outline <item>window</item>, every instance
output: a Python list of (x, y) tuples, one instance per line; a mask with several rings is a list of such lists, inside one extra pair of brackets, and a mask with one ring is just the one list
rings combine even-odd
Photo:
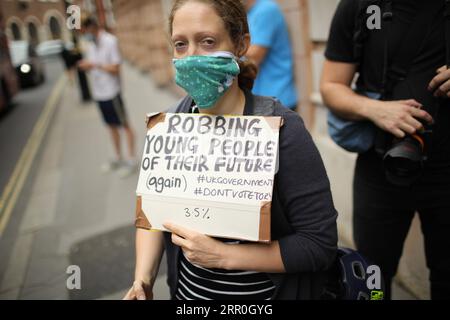
[(53, 39), (60, 39), (61, 37), (61, 27), (59, 22), (57, 18), (53, 16), (49, 18), (49, 26), (52, 38)]
[(35, 44), (39, 43), (39, 37), (37, 28), (35, 24), (36, 23), (30, 22), (28, 24), (28, 34), (30, 42), (31, 43)]
[(21, 40), (22, 38), (21, 30), (20, 29), (17, 23), (13, 22), (12, 22), (10, 26), (12, 35), (13, 36), (13, 40)]

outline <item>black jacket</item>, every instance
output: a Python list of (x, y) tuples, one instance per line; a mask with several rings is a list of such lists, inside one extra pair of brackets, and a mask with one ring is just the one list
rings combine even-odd
[[(271, 116), (281, 116), (285, 122), (280, 131), (279, 170), (275, 177), (275, 185), (273, 194), (271, 216), (271, 228), (272, 240), (279, 240), (282, 259), (287, 272), (283, 274), (268, 274), (276, 287), (274, 299), (320, 299), (327, 276), (326, 270), (331, 266), (335, 259), (337, 247), (337, 228), (336, 223), (337, 213), (333, 204), (329, 183), (320, 155), (314, 144), (301, 119), (296, 113), (282, 106), (277, 100), (266, 97), (255, 96), (246, 91), (245, 115)], [(180, 248), (172, 243), (170, 233), (165, 232), (164, 237), (168, 268), (168, 284), (173, 298), (177, 289), (178, 277), (178, 264)], [(168, 112), (187, 113), (191, 106), (192, 98), (186, 97)]]

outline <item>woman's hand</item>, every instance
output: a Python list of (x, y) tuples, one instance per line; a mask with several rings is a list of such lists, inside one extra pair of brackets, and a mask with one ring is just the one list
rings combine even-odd
[(182, 248), (183, 251), (187, 259), (192, 263), (205, 268), (224, 268), (225, 266), (224, 248), (225, 244), (211, 237), (171, 223), (167, 223), (163, 226), (172, 233), (172, 242)]
[(153, 294), (151, 286), (142, 281), (135, 281), (132, 286), (123, 299), (124, 300), (153, 300)]
[(422, 105), (414, 99), (409, 100), (389, 101), (380, 101), (376, 108), (371, 108), (368, 118), (383, 130), (389, 132), (399, 138), (403, 138), (407, 134), (413, 134), (419, 131), (423, 130), (423, 124), (418, 120), (423, 120), (431, 124), (433, 123), (433, 119), (429, 113), (421, 109)]
[(428, 89), (433, 92), (435, 97), (450, 97), (450, 70), (447, 66), (443, 66), (436, 71), (437, 75), (433, 78), (429, 84)]

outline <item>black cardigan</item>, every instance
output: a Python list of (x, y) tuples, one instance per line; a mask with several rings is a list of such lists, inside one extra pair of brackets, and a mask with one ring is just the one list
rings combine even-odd
[[(272, 240), (279, 240), (282, 260), (287, 273), (279, 274), (268, 274), (276, 287), (274, 299), (319, 299), (323, 291), (323, 287), (327, 279), (327, 269), (334, 263), (337, 247), (337, 227), (336, 223), (337, 213), (334, 207), (328, 178), (321, 158), (318, 151), (298, 114), (282, 106), (277, 100), (266, 97), (255, 96), (245, 91), (246, 96), (245, 115), (275, 116), (281, 116), (285, 122), (280, 131), (279, 170), (275, 177), (275, 185), (273, 194), (271, 214), (271, 230)], [(168, 284), (170, 288), (171, 298), (175, 296), (178, 280), (178, 259), (181, 252), (180, 248), (172, 243), (170, 233), (164, 232), (165, 247), (168, 266)], [(187, 96), (173, 109), (167, 112), (188, 113), (193, 100)]]

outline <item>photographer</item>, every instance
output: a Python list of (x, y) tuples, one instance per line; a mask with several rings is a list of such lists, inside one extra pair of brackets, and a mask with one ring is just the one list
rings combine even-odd
[[(450, 5), (443, 0), (419, 1), (397, 0), (385, 1), (341, 0), (332, 22), (321, 83), (321, 92), (325, 103), (334, 115), (373, 129), (374, 135), (373, 142), (367, 150), (360, 150), (355, 169), (354, 184), (353, 217), (354, 239), (358, 250), (382, 270), (386, 284), (386, 298), (390, 298), (391, 281), (396, 273), (404, 242), (414, 216), (418, 211), (424, 236), (427, 265), (430, 270), (431, 299), (450, 299), (450, 256), (449, 252), (450, 242), (450, 131), (450, 70), (446, 68), (449, 47), (448, 34), (448, 23), (444, 14)], [(375, 4), (382, 10), (381, 28), (370, 29), (367, 20), (370, 16), (368, 7)], [(379, 100), (368, 98), (369, 93), (377, 93)], [(356, 90), (351, 87), (357, 73)]]

